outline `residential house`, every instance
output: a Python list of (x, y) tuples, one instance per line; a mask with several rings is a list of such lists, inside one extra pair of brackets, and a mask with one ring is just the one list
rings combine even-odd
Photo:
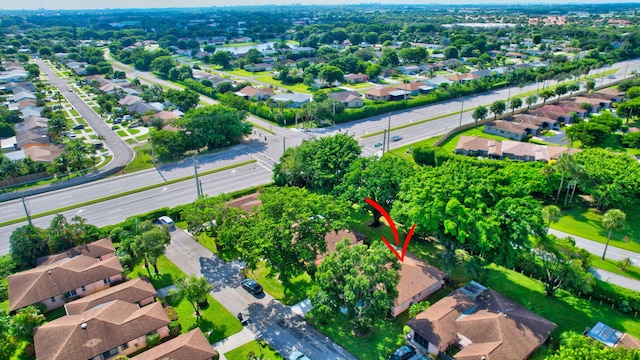
[(310, 102), (312, 98), (310, 95), (297, 93), (285, 93), (281, 94), (278, 94), (272, 97), (273, 101), (277, 102), (281, 102), (286, 103), (288, 108), (299, 108), (303, 105)]
[(583, 117), (586, 112), (586, 110), (580, 108), (573, 103), (569, 104), (561, 104), (549, 104), (541, 107), (535, 110), (534, 113), (540, 112), (544, 113), (555, 114), (557, 119), (560, 121), (563, 121), (567, 123), (571, 123), (573, 119), (574, 112), (576, 116)]
[[(592, 107), (591, 112), (598, 112), (604, 109), (610, 109), (611, 107), (612, 101), (607, 99), (600, 98), (589, 96), (578, 96), (564, 101), (571, 101), (575, 103), (579, 106), (584, 103), (589, 103)], [(596, 94), (591, 94), (594, 95)]]
[(354, 84), (359, 83), (361, 83), (369, 81), (369, 76), (365, 74), (353, 74), (351, 73), (344, 76), (344, 80), (348, 83)]
[(256, 72), (269, 71), (273, 70), (274, 64), (264, 63), (260, 63), (256, 64), (249, 64), (244, 66), (244, 70), (251, 72)]
[(537, 116), (544, 117), (567, 123), (571, 123), (572, 117), (566, 109), (559, 107), (555, 107), (552, 105), (546, 105), (536, 109), (530, 112), (532, 114)]
[(164, 111), (164, 110), (159, 112), (152, 115), (145, 115), (140, 118), (146, 126), (152, 119), (161, 119), (163, 122), (163, 129), (170, 130), (176, 130), (178, 129), (168, 124), (169, 120), (175, 119), (181, 117), (174, 112)]
[(461, 349), (452, 357), (457, 360), (470, 360), (474, 359), (497, 360), (507, 359), (520, 360), (528, 359), (530, 355), (544, 343), (557, 325), (528, 310), (523, 306), (507, 298), (495, 291), (473, 281), (464, 287), (459, 289), (432, 305), (407, 323), (411, 330), (410, 335), (413, 341), (426, 349), (431, 354), (444, 353), (447, 348), (452, 345)]
[(398, 296), (394, 301), (394, 305), (390, 308), (390, 316), (396, 317), (408, 309), (413, 303), (421, 301), (442, 287), (444, 278), (446, 277), (446, 273), (428, 264), (407, 251), (399, 272), (400, 278), (397, 286)]
[(56, 145), (50, 144), (47, 146), (31, 146), (24, 149), (25, 156), (32, 160), (38, 162), (51, 162), (55, 159), (61, 155), (64, 150), (64, 145)]
[[(20, 110), (29, 107), (36, 107), (37, 101), (34, 99), (23, 99), (19, 101), (14, 104), (17, 104), (17, 109)], [(13, 104), (9, 104), (10, 107)]]
[(49, 119), (39, 116), (31, 116), (26, 118), (21, 122), (14, 125), (16, 132), (20, 132), (30, 130), (41, 130), (40, 135), (46, 134), (47, 132)]
[(233, 81), (232, 79), (216, 76), (211, 76), (207, 78), (212, 82), (212, 84), (215, 88), (218, 84), (226, 82), (233, 83)]
[(495, 120), (484, 125), (484, 131), (485, 133), (497, 135), (509, 138), (513, 140), (521, 141), (523, 139), (531, 132), (532, 127), (524, 124), (501, 120)]
[(101, 360), (121, 355), (126, 355), (139, 351), (147, 346), (146, 339), (148, 335), (157, 334), (162, 338), (169, 337), (169, 319), (161, 304), (157, 302), (142, 308), (135, 304), (120, 300), (115, 300), (99, 305), (82, 313), (64, 316), (34, 329), (34, 341), (36, 356), (38, 360), (84, 360), (88, 359)]
[(580, 108), (580, 104), (572, 101), (566, 101), (564, 100), (559, 103), (555, 106), (559, 106), (565, 109), (569, 114), (571, 113), (575, 113), (575, 115), (581, 118), (585, 118), (587, 115), (587, 110)]
[(27, 306), (39, 303), (43, 304), (50, 310), (63, 306), (68, 299), (91, 294), (110, 287), (111, 283), (116, 283), (122, 281), (123, 269), (117, 257), (112, 257), (102, 260), (84, 255), (79, 255), (69, 258), (64, 258), (55, 262), (38, 266), (32, 269), (13, 274), (8, 277), (9, 310), (14, 311)]
[(412, 82), (410, 83), (404, 83), (396, 85), (395, 88), (399, 90), (403, 90), (409, 92), (410, 95), (413, 96), (417, 95), (421, 93), (426, 93), (432, 90), (433, 90), (433, 88), (424, 84), (420, 82)]
[(84, 297), (70, 302), (64, 305), (65, 309), (67, 315), (80, 314), (96, 306), (116, 300), (122, 300), (143, 307), (155, 302), (156, 291), (152, 284), (147, 279), (137, 278), (117, 285), (110, 288)]
[(640, 340), (630, 335), (615, 329), (601, 322), (597, 322), (594, 326), (587, 331), (586, 335), (610, 347), (618, 347), (640, 349)]
[(252, 213), (256, 207), (259, 208), (263, 203), (258, 199), (259, 193), (253, 193), (227, 202), (227, 206), (234, 207), (242, 210), (246, 212)]
[(468, 156), (479, 156), (494, 159), (508, 159), (524, 161), (538, 161), (547, 162), (551, 160), (557, 160), (563, 153), (573, 154), (581, 150), (557, 146), (549, 146), (505, 140), (501, 141), (479, 137), (461, 136), (454, 151), (455, 153)]
[(105, 260), (115, 256), (115, 248), (109, 238), (104, 238), (99, 240), (72, 248), (64, 251), (49, 255), (40, 257), (36, 259), (36, 265), (38, 266), (49, 265), (63, 259), (70, 258), (77, 256), (82, 255), (101, 260)]
[(47, 133), (47, 129), (34, 129), (24, 131), (16, 132), (16, 145), (17, 149), (27, 149), (31, 147), (46, 147), (51, 144), (51, 140)]
[(404, 66), (400, 66), (399, 69), (403, 74), (408, 75), (416, 75), (420, 73), (422, 69), (419, 66), (415, 65), (408, 65)]
[(163, 105), (159, 103), (147, 103), (143, 101), (141, 101), (129, 106), (127, 111), (131, 114), (137, 113), (144, 114), (145, 114), (150, 111), (154, 113), (157, 113), (163, 110)]
[[(517, 114), (509, 118), (510, 121), (524, 124), (528, 124), (532, 126), (536, 126), (541, 129), (554, 129), (558, 127), (558, 121), (550, 118), (537, 116), (532, 114)], [(535, 134), (538, 134), (538, 131), (535, 131)]]
[(14, 70), (0, 71), (0, 83), (18, 82), (27, 81), (29, 78), (29, 73), (23, 69), (12, 69)]
[(119, 85), (110, 82), (104, 84), (99, 87), (99, 90), (105, 93), (114, 94), (119, 91), (124, 89), (123, 88), (123, 87)]
[(342, 103), (348, 108), (356, 108), (364, 106), (364, 102), (360, 94), (356, 91), (341, 91), (339, 92), (332, 92), (328, 94), (328, 97), (334, 100)]
[(486, 69), (480, 69), (482, 70), (478, 70), (470, 72), (470, 74), (474, 76), (476, 78), (488, 77), (492, 76), (494, 72), (492, 70)]
[(384, 87), (368, 90), (365, 94), (365, 98), (372, 100), (386, 100), (384, 101), (393, 100), (399, 100), (409, 96), (411, 94), (405, 90), (399, 90), (394, 87)]
[(463, 83), (471, 81), (479, 77), (471, 73), (466, 73), (464, 74), (459, 74), (449, 75), (443, 76), (447, 79), (453, 83), (458, 83), (463, 84)]
[(467, 156), (479, 156), (494, 159), (502, 159), (502, 153), (501, 148), (502, 144), (501, 141), (479, 137), (473, 136), (464, 136), (464, 135), (459, 138), (458, 144), (454, 150), (455, 153)]
[(210, 360), (218, 358), (218, 353), (214, 350), (206, 337), (198, 327), (188, 332), (168, 341), (143, 352), (129, 359), (132, 360), (178, 360), (182, 359), (195, 360)]
[(14, 94), (10, 99), (11, 102), (18, 102), (22, 100), (27, 99), (36, 100), (36, 95), (31, 92), (27, 91), (21, 91), (17, 92), (14, 92)]
[(598, 91), (590, 95), (600, 98), (602, 98), (610, 100), (614, 102), (618, 102), (618, 103), (623, 101), (625, 97), (625, 93), (621, 91), (617, 90), (613, 88), (607, 88), (599, 90)]
[(519, 52), (511, 51), (509, 51), (505, 53), (505, 57), (521, 59), (526, 59), (527, 57), (528, 56), (524, 54)]
[(451, 58), (453, 59), (448, 59), (440, 61), (436, 63), (444, 69), (454, 69), (462, 65), (463, 64), (460, 60)]
[(350, 246), (359, 245), (363, 245), (364, 236), (355, 233), (349, 230), (340, 230), (340, 231), (328, 233), (325, 237), (325, 240), (327, 244), (327, 252), (318, 255), (315, 261), (316, 266), (320, 264), (325, 257), (336, 251), (336, 245), (341, 241), (345, 239), (349, 241)]
[(20, 110), (23, 119), (32, 116), (40, 116), (42, 111), (43, 107), (26, 107)]
[(118, 100), (118, 103), (122, 106), (129, 106), (142, 101), (144, 100), (140, 97), (135, 95), (131, 95), (129, 94), (124, 97)]
[(265, 100), (276, 94), (269, 88), (256, 88), (252, 86), (248, 85), (243, 88), (235, 93), (238, 96), (242, 97), (246, 99)]
[(431, 79), (423, 80), (423, 84), (424, 83), (435, 88), (438, 88), (441, 84), (445, 84), (449, 85), (453, 83), (453, 81), (452, 81), (447, 78), (443, 76), (437, 76)]

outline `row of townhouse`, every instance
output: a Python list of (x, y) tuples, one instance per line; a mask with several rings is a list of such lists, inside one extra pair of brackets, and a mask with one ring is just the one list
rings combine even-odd
[[(147, 336), (157, 334), (163, 339), (169, 338), (169, 319), (161, 303), (156, 301), (156, 291), (151, 283), (141, 278), (123, 282), (123, 269), (115, 253), (114, 247), (109, 239), (103, 239), (38, 259), (35, 268), (8, 276), (9, 307), (12, 313), (28, 305), (42, 304), (49, 310), (64, 307), (66, 315), (36, 328), (33, 333), (36, 357), (42, 360), (100, 360), (139, 352), (147, 347)], [(157, 360), (171, 358), (197, 360), (210, 360), (218, 356), (200, 329), (195, 330), (165, 342), (132, 358), (139, 360)]]

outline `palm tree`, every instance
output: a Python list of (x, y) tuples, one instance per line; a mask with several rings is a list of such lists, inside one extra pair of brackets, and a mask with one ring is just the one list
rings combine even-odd
[(561, 212), (560, 208), (554, 205), (549, 205), (545, 207), (544, 207), (542, 211), (543, 211), (543, 217), (547, 223), (547, 233), (548, 231), (552, 222), (556, 222), (560, 219)]
[(619, 230), (625, 226), (626, 214), (622, 211), (618, 209), (611, 209), (606, 211), (603, 217), (602, 221), (602, 225), (605, 229), (609, 230), (607, 240), (602, 257), (604, 261), (608, 247), (611, 235), (614, 229)]
[(565, 180), (567, 172), (569, 172), (571, 168), (573, 163), (573, 159), (571, 155), (564, 153), (559, 158), (555, 165), (561, 173), (561, 180), (558, 191), (556, 196), (555, 203), (557, 203), (559, 199)]

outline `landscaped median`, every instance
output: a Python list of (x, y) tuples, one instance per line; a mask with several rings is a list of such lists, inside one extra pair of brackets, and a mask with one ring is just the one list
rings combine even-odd
[[(105, 201), (114, 199), (140, 192), (161, 187), (172, 184), (192, 179), (195, 177), (193, 175), (180, 178), (165, 182), (131, 190), (124, 192), (85, 202), (36, 214), (29, 216), (33, 219), (59, 213), (73, 209), (86, 206), (91, 205)], [(246, 161), (219, 168), (199, 173), (200, 177), (219, 172), (251, 164), (256, 162), (256, 160), (250, 160)], [(0, 227), (6, 226), (26, 221), (26, 218), (20, 218), (0, 223)]]

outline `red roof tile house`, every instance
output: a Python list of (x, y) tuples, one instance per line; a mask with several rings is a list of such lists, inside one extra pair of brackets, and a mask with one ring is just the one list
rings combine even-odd
[(249, 85), (236, 92), (236, 95), (240, 96), (247, 99), (265, 100), (276, 94), (271, 89), (267, 88), (258, 89)]
[(502, 145), (501, 141), (479, 137), (465, 136), (460, 136), (458, 143), (454, 151), (455, 153), (467, 156), (478, 156), (487, 157), (493, 159), (502, 159)]
[(345, 75), (344, 78), (347, 83), (361, 83), (366, 82), (369, 80), (369, 76), (365, 74), (353, 74), (352, 73)]
[(391, 99), (390, 94), (390, 92), (397, 90), (396, 89), (392, 87), (382, 87), (384, 88), (379, 88), (368, 90), (365, 94), (365, 98), (371, 100), (389, 100)]
[(433, 354), (443, 352), (452, 344), (461, 350), (453, 357), (458, 360), (476, 360), (480, 359), (491, 360), (525, 360), (546, 341), (548, 337), (557, 326), (551, 322), (496, 292), (472, 281), (466, 286), (457, 290), (436, 303), (407, 323), (411, 330), (410, 334), (413, 341), (426, 349)]
[(398, 296), (394, 302), (394, 306), (390, 310), (390, 316), (396, 317), (409, 308), (411, 304), (421, 301), (438, 290), (442, 287), (444, 278), (446, 277), (446, 273), (432, 266), (415, 256), (407, 252), (399, 270), (400, 278), (397, 288), (398, 292)]
[(327, 243), (327, 250), (324, 254), (319, 254), (315, 261), (315, 265), (319, 265), (325, 257), (332, 253), (336, 251), (336, 245), (342, 240), (346, 239), (350, 242), (350, 246), (359, 245), (363, 244), (364, 236), (359, 236), (351, 231), (347, 230), (341, 230), (337, 232), (331, 232), (324, 237)]
[(64, 305), (67, 315), (79, 314), (98, 305), (106, 303), (115, 300), (120, 300), (135, 304), (141, 307), (148, 305), (155, 302), (156, 291), (152, 284), (147, 280), (137, 278), (120, 284), (107, 289), (70, 302)]
[(200, 329), (197, 328), (170, 340), (131, 358), (131, 360), (211, 360), (218, 357), (216, 352)]
[(69, 360), (106, 359), (119, 355), (128, 355), (146, 347), (146, 335), (158, 334), (163, 338), (169, 336), (168, 325), (170, 321), (161, 304), (157, 302), (151, 305), (141, 308), (134, 304), (119, 300), (115, 300), (98, 306), (81, 313), (62, 317), (36, 328), (34, 332), (34, 341), (36, 356), (38, 360)]
[(80, 255), (70, 258), (66, 258), (22, 272), (10, 275), (8, 279), (9, 307), (11, 312), (27, 306), (39, 303), (44, 304), (48, 311), (63, 306), (67, 300), (91, 294), (107, 288), (113, 283), (122, 281), (123, 269), (117, 257), (112, 257), (102, 260), (84, 255)]
[(528, 134), (532, 133), (532, 130), (537, 130), (537, 127), (533, 127), (529, 125), (507, 121), (501, 120), (495, 120), (484, 125), (484, 132), (491, 134), (502, 136), (513, 140), (520, 141), (525, 138)]

